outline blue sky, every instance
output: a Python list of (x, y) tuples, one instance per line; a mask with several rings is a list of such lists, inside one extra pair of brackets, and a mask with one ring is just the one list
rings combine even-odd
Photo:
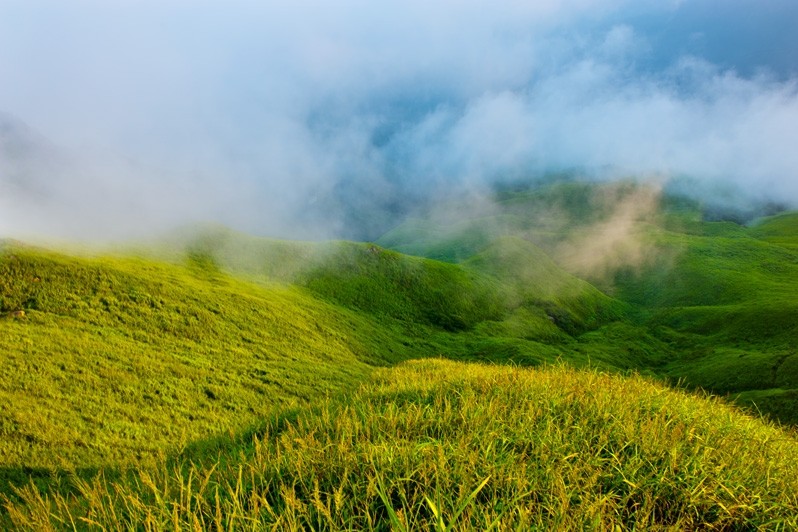
[[(213, 220), (255, 233), (318, 238), (348, 233), (341, 211), (347, 202), (389, 206), (402, 198), (457, 186), (479, 189), (498, 179), (535, 176), (568, 168), (601, 178), (690, 176), (711, 188), (720, 182), (755, 197), (772, 197), (798, 206), (798, 3), (787, 0), (576, 0), (504, 1), (298, 1), (0, 0), (0, 118), (44, 147), (21, 158), (0, 150), (0, 233), (38, 232), (68, 236), (120, 236), (192, 221)], [(37, 221), (22, 229), (17, 221), (26, 213)]]

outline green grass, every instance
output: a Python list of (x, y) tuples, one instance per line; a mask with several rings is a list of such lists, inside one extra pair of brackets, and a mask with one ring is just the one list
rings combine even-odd
[[(634, 220), (631, 234), (645, 242), (645, 260), (578, 275), (562, 260), (561, 245), (601, 236), (616, 204), (627, 204), (642, 185), (594, 185), (572, 181), (531, 189), (500, 189), (495, 203), (456, 220), (439, 213), (404, 224), (374, 243), (296, 242), (248, 236), (218, 226), (178, 232), (160, 241), (138, 244), (138, 259), (127, 247), (112, 254), (54, 252), (0, 240), (0, 470), (0, 494), (7, 498), (0, 526), (36, 529), (102, 526), (109, 528), (328, 528), (428, 529), (499, 528), (794, 528), (796, 434), (754, 418), (762, 413), (785, 424), (798, 424), (798, 358), (793, 351), (798, 325), (798, 214), (785, 213), (745, 226), (730, 222), (705, 222), (697, 205), (665, 197), (657, 214)], [(709, 391), (745, 407), (753, 418), (717, 399), (669, 390), (666, 386)], [(447, 357), (459, 363), (429, 360), (381, 370), (411, 358)]]
[(786, 424), (794, 426), (798, 426), (798, 411), (795, 407), (798, 402), (798, 390), (794, 389), (769, 388), (764, 390), (755, 390), (737, 393), (732, 396), (738, 404), (747, 405), (752, 412), (764, 412)]
[(122, 479), (77, 481), (78, 495), (42, 499), (32, 487), (22, 492), (25, 504), (8, 507), (15, 525), (22, 529), (99, 528), (139, 528), (145, 530), (219, 529), (409, 530), (626, 529), (792, 529), (798, 526), (798, 444), (795, 434), (746, 416), (717, 399), (679, 393), (640, 377), (625, 377), (558, 366), (535, 370), (428, 360), (379, 371), (372, 380), (346, 399), (327, 400), (310, 411), (293, 416), (271, 418), (256, 436), (226, 451), (224, 458), (210, 456), (179, 461), (156, 471), (132, 472)]
[[(522, 340), (522, 349), (507, 349), (512, 340), (492, 339), (475, 331), (488, 318), (503, 312), (492, 281), (453, 265), (406, 257), (371, 246), (338, 244), (327, 246), (320, 261), (317, 250), (309, 252), (310, 266), (296, 277), (304, 286), (279, 284), (261, 274), (245, 273), (246, 282), (227, 274), (207, 247), (192, 246), (184, 257), (185, 264), (171, 264), (138, 258), (103, 256), (75, 257), (9, 242), (0, 253), (0, 347), (6, 355), (0, 360), (0, 399), (4, 408), (0, 417), (0, 492), (33, 478), (45, 489), (64, 470), (86, 475), (97, 469), (146, 463), (210, 436), (238, 433), (279, 408), (312, 404), (324, 396), (350, 387), (366, 377), (373, 367), (451, 350), (454, 356), (469, 359), (524, 359), (521, 350), (538, 361), (555, 359), (562, 352)], [(475, 329), (469, 336), (457, 333), (466, 326)]]
[(509, 236), (520, 236), (539, 246), (548, 253), (565, 240), (612, 216), (618, 204), (624, 201), (649, 194), (649, 186), (631, 181), (623, 181), (605, 184), (574, 180), (568, 180), (539, 186), (527, 184), (498, 190), (483, 201), (472, 202), (456, 197), (435, 205), (429, 210), (395, 227), (377, 240), (378, 244), (406, 253), (456, 263), (464, 261), (491, 245), (498, 238)]
[[(612, 216), (614, 206), (641, 192), (643, 184), (599, 185), (571, 181), (538, 187), (500, 190), (492, 207), (481, 206), (456, 217), (432, 213), (399, 226), (377, 241), (402, 251), (455, 263), (460, 269), (395, 254), (377, 247), (340, 243), (308, 244), (260, 240), (219, 230), (194, 239), (191, 248), (210, 249), (215, 260), (224, 269), (260, 279), (291, 281), (311, 288), (315, 294), (332, 303), (368, 313), (382, 321), (396, 319), (456, 331), (476, 331), (480, 338), (451, 339), (434, 331), (426, 333), (429, 352), (448, 352), (459, 358), (536, 363), (561, 356), (580, 364), (588, 359), (603, 366), (632, 367), (720, 393), (771, 389), (773, 379), (748, 380), (738, 388), (730, 387), (726, 364), (739, 374), (750, 361), (752, 375), (759, 375), (758, 365), (773, 367), (798, 334), (798, 246), (798, 215), (787, 213), (760, 220), (749, 228), (730, 221), (702, 222), (700, 205), (665, 196), (660, 202), (662, 212), (637, 222), (637, 234), (648, 244), (646, 261), (634, 266), (619, 265), (608, 280), (596, 275), (593, 285), (572, 275), (553, 259), (563, 243), (578, 241), (580, 234)], [(601, 330), (617, 330), (622, 321), (638, 332), (621, 337)], [(796, 389), (794, 374), (782, 377), (787, 390)], [(784, 407), (778, 413), (763, 404), (762, 410), (783, 418)], [(611, 348), (622, 341), (624, 357)]]
[(504, 299), (512, 309), (537, 307), (544, 311), (551, 322), (560, 329), (571, 334), (576, 334), (624, 317), (626, 308), (623, 304), (609, 297), (588, 283), (568, 273), (555, 263), (542, 249), (527, 241), (517, 237), (504, 237), (496, 240), (489, 246), (463, 263), (466, 267), (493, 277), (501, 282), (506, 294)]
[(757, 221), (749, 231), (751, 235), (768, 242), (790, 247), (793, 249), (798, 245), (798, 213), (792, 212), (787, 212)]
[(399, 251), (405, 254), (425, 257), (446, 262), (457, 263), (467, 259), (490, 244), (501, 231), (504, 220), (489, 216), (467, 221), (443, 225), (431, 220), (421, 219), (410, 220), (381, 236), (378, 240), (379, 245)]
[(378, 317), (422, 324), (453, 331), (471, 328), (482, 321), (501, 317), (505, 310), (498, 294), (496, 283), (485, 277), (452, 264), (405, 255), (371, 244), (347, 242), (295, 242), (253, 237), (218, 227), (175, 237), (168, 242), (172, 260), (181, 260), (183, 252), (201, 259), (225, 271), (258, 283), (288, 283), (304, 287), (319, 298), (340, 306)]
[(347, 244), (320, 265), (300, 277), (298, 282), (322, 298), (343, 306), (372, 314), (426, 324), (452, 331), (468, 329), (483, 321), (500, 318), (505, 310), (496, 286), (488, 279), (451, 264), (407, 256), (372, 245)]
[(618, 296), (639, 305), (653, 307), (704, 306), (733, 304), (754, 301), (787, 301), (798, 292), (798, 288), (793, 281), (798, 273), (798, 249), (793, 250), (755, 238), (746, 233), (736, 237), (698, 236), (684, 233), (662, 232), (657, 237), (657, 245), (660, 252), (660, 262), (638, 275), (619, 280), (624, 291)]
[(665, 332), (659, 337), (674, 347), (671, 359), (659, 369), (660, 373), (689, 386), (738, 397), (741, 404), (754, 405), (754, 409), (787, 423), (795, 423), (798, 409), (798, 371), (789, 362), (798, 328), (798, 248), (788, 243), (794, 238), (795, 215), (783, 214), (763, 221), (750, 228), (724, 222), (694, 222), (689, 231), (661, 231), (656, 237), (659, 258), (646, 269), (636, 272), (622, 272), (617, 276), (615, 296), (645, 310), (650, 316), (649, 325), (653, 331)]
[[(793, 348), (798, 326), (798, 213), (784, 213), (759, 220), (748, 227), (732, 221), (704, 221), (701, 203), (667, 195), (651, 206), (660, 209), (633, 220), (628, 232), (637, 242), (643, 260), (625, 262), (621, 248), (613, 266), (581, 272), (582, 280), (566, 272), (569, 264), (556, 262), (565, 246), (581, 242), (586, 234), (598, 238), (613, 228), (604, 225), (621, 209), (650, 197), (643, 184), (593, 184), (571, 180), (535, 186), (508, 186), (498, 192), (492, 205), (449, 218), (432, 213), (397, 227), (378, 241), (382, 244), (409, 253), (451, 261), (498, 281), (509, 311), (503, 318), (481, 324), (478, 329), (498, 345), (495, 359), (530, 362), (550, 359), (550, 352), (524, 342), (536, 341), (551, 345), (568, 345), (560, 354), (570, 361), (589, 359), (604, 366), (631, 368), (658, 374), (689, 387), (698, 387), (724, 394), (761, 392), (757, 408), (782, 420), (795, 420), (787, 405), (798, 388), (798, 375), (779, 364), (784, 352)], [(622, 321), (637, 332), (619, 337), (615, 332)], [(778, 407), (767, 392), (781, 389)]]
[[(374, 365), (384, 365), (409, 356), (398, 335), (355, 313), (322, 302), (300, 289), (285, 286), (264, 288), (232, 278), (195, 261), (185, 267), (124, 258), (75, 258), (23, 246), (7, 246), (0, 255), (0, 361), (0, 469), (0, 482), (24, 480), (29, 468), (51, 471), (135, 463), (175, 450), (197, 439), (220, 433), (237, 432), (277, 408), (310, 402), (352, 385), (366, 376)], [(21, 309), (25, 316), (11, 315)]]

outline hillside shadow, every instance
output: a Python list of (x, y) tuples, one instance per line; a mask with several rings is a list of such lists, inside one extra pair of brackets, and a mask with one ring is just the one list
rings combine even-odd
[(242, 429), (232, 434), (218, 434), (192, 442), (182, 449), (148, 464), (131, 464), (88, 467), (71, 469), (21, 466), (0, 467), (0, 529), (6, 530), (10, 525), (6, 504), (25, 504), (21, 492), (32, 486), (43, 497), (61, 496), (66, 497), (80, 495), (80, 483), (90, 483), (101, 477), (103, 483), (110, 484), (136, 477), (144, 470), (173, 471), (182, 470), (186, 472), (191, 467), (201, 467), (212, 464), (223, 465), (228, 459), (239, 460), (242, 453), (247, 454), (254, 448), (254, 440), (267, 432), (276, 437), (297, 419), (304, 409), (296, 407), (277, 412), (264, 418), (261, 422)]

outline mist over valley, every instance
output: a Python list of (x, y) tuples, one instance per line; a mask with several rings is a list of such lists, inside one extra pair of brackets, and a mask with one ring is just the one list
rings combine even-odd
[(792, 1), (614, 0), (383, 2), (199, 2), (6, 0), (0, 11), (0, 528), (18, 530), (142, 529), (419, 530), (600, 529), (798, 529), (798, 150), (797, 8)]

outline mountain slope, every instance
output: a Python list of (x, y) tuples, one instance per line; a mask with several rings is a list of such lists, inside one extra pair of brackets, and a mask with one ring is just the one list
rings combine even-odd
[(373, 365), (401, 360), (404, 347), (397, 339), (365, 318), (322, 302), (293, 287), (261, 288), (195, 264), (187, 268), (138, 259), (112, 258), (77, 258), (12, 244), (0, 250), (0, 364), (0, 397), (2, 401), (0, 467), (13, 473), (14, 468), (84, 467), (133, 462), (151, 457), (195, 439), (244, 427), (257, 421), (274, 408), (303, 403), (348, 386), (367, 375)]
[(622, 318), (626, 309), (623, 304), (607, 296), (588, 283), (568, 273), (556, 264), (542, 249), (527, 241), (517, 237), (504, 237), (495, 240), (487, 247), (464, 262), (465, 266), (500, 280), (507, 292), (506, 300), (511, 307), (536, 306), (544, 309), (551, 321), (564, 330), (573, 333), (595, 328), (605, 323)]
[(620, 272), (615, 279), (617, 297), (646, 310), (650, 316), (649, 326), (668, 330), (662, 337), (675, 347), (675, 356), (662, 371), (672, 378), (722, 394), (732, 394), (747, 403), (755, 401), (756, 408), (789, 423), (798, 423), (798, 372), (791, 362), (798, 336), (798, 247), (791, 245), (794, 215), (781, 215), (751, 228), (723, 222), (700, 222), (683, 231), (664, 231), (656, 238), (660, 260), (636, 272)]
[[(745, 402), (757, 398), (756, 408), (789, 423), (798, 423), (798, 375), (791, 366), (798, 326), (798, 214), (784, 213), (757, 221), (749, 228), (732, 221), (706, 221), (720, 213), (707, 211), (699, 202), (662, 193), (655, 187), (632, 183), (594, 184), (573, 182), (506, 187), (481, 200), (476, 209), (441, 205), (442, 214), (432, 211), (392, 230), (378, 241), (404, 251), (451, 260), (500, 281), (512, 311), (498, 332), (551, 342), (564, 339), (559, 330), (578, 340), (571, 352), (618, 367), (650, 371), (686, 385), (733, 395)], [(547, 318), (557, 325), (557, 330), (544, 322)]]
[[(702, 220), (694, 205), (671, 210), (667, 201), (645, 218), (627, 206), (650, 197), (624, 190), (568, 186), (540, 192), (501, 191), (496, 205), (453, 226), (418, 235), (419, 250), (433, 251), (450, 262), (399, 253), (370, 243), (281, 241), (205, 227), (139, 246), (146, 257), (60, 254), (8, 241), (0, 242), (0, 483), (8, 512), (0, 517), (30, 527), (78, 516), (104, 524), (149, 522), (156, 529), (174, 518), (188, 526), (225, 526), (245, 515), (267, 525), (315, 528), (405, 523), (426, 528), (443, 516), (475, 528), (497, 519), (508, 526), (737, 527), (794, 526), (795, 490), (787, 477), (761, 476), (762, 471), (787, 471), (797, 462), (794, 433), (751, 418), (720, 401), (667, 390), (664, 383), (716, 392), (788, 423), (798, 423), (798, 358), (795, 354), (798, 278), (797, 215), (786, 213), (747, 226)], [(378, 367), (431, 357), (541, 367), (535, 371), (428, 360), (378, 372), (377, 381), (352, 394)], [(570, 259), (583, 243), (589, 254), (602, 254), (600, 267), (584, 274)], [(546, 222), (530, 208), (547, 200), (558, 197), (560, 214)], [(556, 469), (528, 471), (530, 442), (551, 452), (532, 461)], [(411, 246), (415, 227), (436, 228), (429, 220), (396, 229)], [(345, 494), (320, 472), (329, 470), (350, 484)], [(588, 372), (546, 368), (555, 359)], [(632, 369), (661, 379), (658, 385), (628, 374)], [(32, 482), (36, 485), (17, 493), (9, 488)], [(618, 235), (635, 245), (616, 247)], [(624, 258), (629, 248), (645, 253)], [(339, 429), (354, 431), (350, 441)], [(523, 410), (544, 403), (544, 410)]]

